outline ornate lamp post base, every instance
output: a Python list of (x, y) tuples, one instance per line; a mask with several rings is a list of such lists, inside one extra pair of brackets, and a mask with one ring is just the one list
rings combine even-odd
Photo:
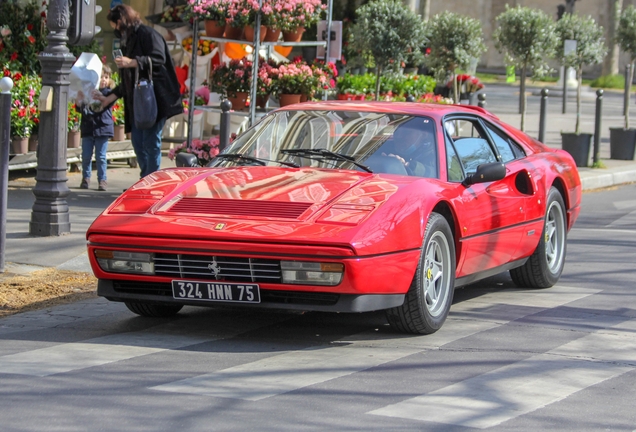
[(40, 122), (40, 134), (36, 183), (33, 192), (36, 198), (32, 211), (29, 229), (30, 234), (36, 236), (57, 236), (70, 233), (69, 207), (66, 199), (70, 192), (66, 184), (67, 160), (67, 110), (69, 82), (68, 78), (75, 58), (69, 51), (66, 45), (68, 38), (66, 33), (69, 26), (69, 9), (67, 0), (51, 0), (49, 4), (49, 15), (46, 23), (49, 31), (47, 48), (38, 56), (41, 64), (43, 91), (45, 86), (50, 88), (52, 95), (52, 109), (41, 111)]

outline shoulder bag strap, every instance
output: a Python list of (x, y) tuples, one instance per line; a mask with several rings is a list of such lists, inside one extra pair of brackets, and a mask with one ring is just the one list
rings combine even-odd
[[(150, 57), (148, 57), (149, 71), (149, 75), (148, 79), (151, 84), (153, 80), (152, 77), (152, 61)], [(135, 67), (135, 85), (139, 84), (139, 64), (136, 69)]]

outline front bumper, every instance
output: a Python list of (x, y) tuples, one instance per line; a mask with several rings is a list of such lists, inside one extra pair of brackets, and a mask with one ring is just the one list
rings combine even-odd
[[(251, 263), (248, 275), (254, 270), (251, 280), (237, 280), (225, 272), (224, 265), (220, 263), (221, 271), (219, 281), (258, 283), (262, 298), (261, 304), (239, 304), (246, 307), (262, 307), (341, 312), (362, 312), (392, 308), (402, 304), (411, 284), (420, 256), (420, 249), (410, 250), (371, 256), (356, 256), (350, 248), (334, 246), (321, 246), (226, 242), (205, 242), (189, 240), (174, 240), (143, 238), (136, 238), (134, 244), (122, 241), (122, 237), (93, 235), (89, 237), (88, 254), (95, 276), (99, 279), (98, 294), (113, 301), (184, 304), (213, 307), (224, 306), (222, 302), (205, 302), (172, 298), (171, 284), (173, 280), (218, 281), (205, 266), (208, 262), (222, 261), (275, 262), (282, 260), (315, 261), (344, 264), (344, 273), (341, 283), (335, 286), (287, 284), (265, 278), (259, 279), (259, 274)], [(95, 257), (95, 250), (125, 250), (131, 252), (150, 252), (165, 261), (167, 254), (173, 255), (169, 263), (180, 263), (182, 259), (195, 257), (202, 264), (197, 273), (185, 273), (181, 267), (170, 266), (174, 271), (159, 270), (155, 265), (155, 275), (127, 274), (108, 272), (101, 269)], [(237, 302), (225, 305), (236, 306)]]
[(126, 302), (138, 302), (160, 304), (177, 304), (210, 307), (221, 307), (225, 306), (234, 307), (288, 309), (311, 311), (340, 312), (364, 312), (387, 309), (403, 305), (405, 294), (347, 294), (278, 290), (261, 290), (261, 303), (255, 304), (244, 304), (217, 302), (212, 303), (208, 302), (192, 301), (172, 298), (171, 283), (162, 283), (99, 279), (97, 294), (111, 301)]

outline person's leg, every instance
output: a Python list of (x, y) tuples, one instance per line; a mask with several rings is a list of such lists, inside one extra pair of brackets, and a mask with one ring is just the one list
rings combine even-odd
[(93, 153), (94, 141), (93, 137), (83, 137), (82, 140), (82, 181), (79, 188), (87, 189), (89, 186), (92, 168), (92, 159)]
[(144, 178), (147, 164), (147, 157), (144, 146), (144, 130), (137, 129), (133, 124), (131, 131), (131, 139), (133, 147), (137, 160), (138, 166), (140, 170), (140, 177)]
[(94, 137), (95, 147), (95, 156), (97, 168), (99, 187), (100, 190), (106, 190), (107, 172), (107, 161), (106, 156), (108, 145), (109, 137)]
[(162, 134), (163, 127), (165, 123), (165, 119), (161, 119), (151, 128), (143, 131), (144, 133), (144, 149), (147, 157), (146, 162), (146, 168), (144, 172), (142, 169), (142, 178), (160, 169), (161, 160)]

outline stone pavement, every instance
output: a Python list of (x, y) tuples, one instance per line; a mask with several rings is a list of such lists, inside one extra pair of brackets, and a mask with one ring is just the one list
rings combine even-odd
[[(57, 237), (31, 237), (28, 232), (34, 198), (32, 191), (35, 181), (33, 174), (11, 171), (9, 185), (5, 249), (5, 272), (0, 277), (26, 273), (46, 267), (56, 267), (60, 269), (91, 272), (86, 252), (85, 232), (93, 221), (123, 190), (136, 182), (139, 177), (139, 168), (130, 168), (126, 163), (114, 161), (108, 167), (108, 192), (97, 191), (95, 178), (89, 190), (79, 189), (81, 173), (68, 172), (68, 185), (71, 192), (67, 198), (70, 210), (71, 234)], [(597, 169), (579, 168), (584, 191), (588, 191), (636, 181), (636, 161), (609, 160), (609, 127), (622, 126), (622, 93), (608, 94), (605, 100), (601, 146), (601, 159), (606, 168)], [(518, 108), (518, 87), (487, 85), (487, 109), (515, 127), (519, 127), (520, 115), (516, 112)], [(574, 128), (575, 104), (570, 101), (568, 114), (561, 114), (561, 102), (551, 99), (545, 144), (560, 148), (560, 130), (569, 131)], [(526, 121), (526, 131), (533, 136), (537, 135), (539, 115), (539, 98), (531, 96), (533, 88), (528, 89), (528, 115)], [(594, 132), (594, 99), (587, 98), (582, 116), (583, 132)], [(162, 167), (174, 166), (173, 162), (164, 157)]]

